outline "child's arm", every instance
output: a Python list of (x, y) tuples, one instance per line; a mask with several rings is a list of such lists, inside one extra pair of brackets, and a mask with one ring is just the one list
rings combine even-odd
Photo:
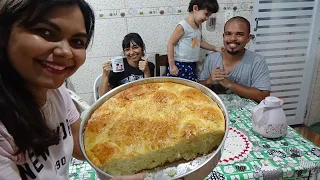
[(200, 44), (201, 48), (212, 51), (220, 52), (224, 50), (224, 47), (217, 47), (210, 44), (203, 40), (201, 40)]
[[(170, 71), (175, 69), (177, 70), (177, 67), (175, 66), (174, 59), (174, 47), (178, 42), (180, 40), (184, 33), (184, 30), (182, 26), (180, 25), (178, 25), (173, 32), (169, 40), (168, 45), (167, 54), (168, 52), (168, 58), (170, 69)], [(176, 75), (179, 73), (177, 72), (176, 72), (173, 74), (170, 72), (172, 75)]]

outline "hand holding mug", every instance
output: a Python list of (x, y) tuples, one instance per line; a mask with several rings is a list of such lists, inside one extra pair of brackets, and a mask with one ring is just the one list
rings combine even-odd
[(109, 60), (105, 62), (102, 66), (103, 71), (103, 75), (108, 76), (110, 74), (112, 67), (111, 68), (111, 63)]

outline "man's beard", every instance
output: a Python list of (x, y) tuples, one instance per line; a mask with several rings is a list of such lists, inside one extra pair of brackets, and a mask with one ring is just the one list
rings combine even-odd
[(227, 52), (232, 55), (235, 55), (239, 53), (240, 51), (239, 50), (233, 51), (229, 51), (227, 48)]
[[(241, 50), (237, 50), (231, 49), (231, 51), (226, 48), (226, 49), (229, 54), (234, 55), (238, 54), (240, 51)], [(240, 46), (240, 43), (236, 42), (227, 42), (226, 44), (228, 45), (232, 43), (237, 44), (235, 45)]]

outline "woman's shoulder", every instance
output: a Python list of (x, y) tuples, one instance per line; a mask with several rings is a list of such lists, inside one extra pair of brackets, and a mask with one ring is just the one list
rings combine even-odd
[(66, 85), (64, 85), (60, 86), (60, 87), (56, 89), (52, 89), (48, 91), (48, 96), (52, 97), (50, 98), (60, 99), (64, 101), (69, 98), (70, 98), (70, 95), (68, 89), (64, 86)]
[[(52, 89), (48, 91), (47, 96), (47, 101), (45, 104), (41, 109), (46, 112), (48, 109), (52, 109), (53, 107), (61, 109), (69, 108), (72, 104), (72, 101), (71, 96), (68, 90), (65, 86), (66, 85), (62, 85), (62, 86), (56, 89)], [(51, 110), (50, 110), (47, 112), (51, 112)]]
[(12, 136), (10, 135), (8, 131), (0, 119), (0, 160), (3, 156), (3, 158), (11, 159), (10, 160), (16, 163), (23, 162), (25, 161), (24, 157), (22, 154), (16, 155), (15, 154), (17, 150), (17, 147)]
[(45, 114), (49, 113), (52, 118), (52, 109), (54, 108), (56, 113), (55, 116), (57, 117), (61, 116), (61, 118), (56, 118), (59, 119), (64, 118), (66, 115), (71, 124), (79, 118), (79, 114), (74, 104), (68, 89), (63, 85), (57, 89), (49, 90), (47, 97), (47, 102), (42, 108)]

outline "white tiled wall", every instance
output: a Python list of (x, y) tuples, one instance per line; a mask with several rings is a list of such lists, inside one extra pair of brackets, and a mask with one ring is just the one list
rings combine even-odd
[[(70, 78), (75, 91), (81, 97), (91, 105), (93, 102), (93, 84), (95, 79), (101, 72), (101, 65), (107, 59), (113, 56), (122, 55), (122, 50), (121, 45), (123, 37), (128, 33), (133, 32), (139, 33), (142, 37), (146, 45), (147, 56), (149, 56), (150, 61), (154, 63), (154, 53), (166, 53), (167, 42), (176, 24), (187, 15), (186, 11), (188, 6), (189, 0), (97, 0), (88, 0), (94, 9), (96, 14), (96, 28), (92, 46), (88, 50), (87, 59), (84, 65)], [(216, 15), (216, 24), (215, 31), (211, 32), (207, 31), (205, 22), (202, 29), (204, 39), (210, 43), (217, 45), (222, 45), (222, 35), (225, 18), (224, 11), (232, 9), (235, 5), (238, 9), (234, 12), (234, 16), (239, 15), (245, 17), (251, 21), (252, 8), (253, 4), (253, 0), (218, 0), (220, 6), (220, 10)], [(306, 124), (312, 124), (320, 121), (320, 42), (319, 40), (318, 55), (313, 81), (313, 87), (311, 88), (308, 115), (306, 119)], [(160, 15), (160, 10), (164, 10), (164, 14)], [(206, 51), (202, 51), (202, 57), (204, 57)], [(121, 13), (125, 13), (125, 17), (121, 17)]]
[(142, 37), (146, 45), (147, 52), (153, 52), (151, 53), (161, 52), (165, 52), (167, 48), (167, 43), (174, 28), (179, 21), (184, 18), (185, 15), (167, 15), (169, 16), (142, 17), (132, 18), (128, 18), (127, 20), (128, 32), (135, 32), (139, 33)]
[(124, 9), (126, 6), (126, 0), (118, 0), (114, 1), (110, 0), (87, 0), (92, 7), (96, 10), (114, 9)]
[[(92, 46), (88, 50), (86, 63), (71, 77), (71, 82), (76, 93), (80, 95), (88, 104), (93, 104), (93, 84), (95, 79), (101, 72), (101, 64), (107, 59), (113, 56), (122, 55), (122, 48), (121, 46), (123, 37), (128, 33), (133, 32), (139, 33), (142, 37), (146, 45), (146, 50), (149, 57), (150, 61), (154, 62), (154, 57), (155, 53), (166, 53), (167, 42), (176, 24), (188, 14), (187, 9), (190, 0), (105, 0), (88, 0), (95, 11), (96, 17), (96, 28)], [(253, 0), (218, 0), (220, 7), (220, 11), (216, 14), (217, 18), (215, 31), (211, 32), (206, 30), (205, 22), (202, 29), (204, 38), (210, 43), (217, 45), (222, 45), (222, 40), (223, 26), (225, 21), (224, 11), (232, 9), (235, 5), (237, 9), (233, 15), (241, 15), (251, 20), (251, 15)], [(202, 51), (202, 57), (204, 57), (205, 51)], [(163, 9), (164, 15), (159, 14)], [(124, 18), (120, 15), (124, 13)]]
[(121, 42), (122, 44), (122, 39), (127, 33), (126, 19), (118, 18), (116, 19), (100, 19), (96, 20), (96, 24), (92, 46), (90, 47), (87, 55), (87, 59), (90, 60), (90, 58), (95, 58), (105, 56), (112, 56), (119, 55), (122, 51)]
[(149, 7), (153, 7), (170, 6), (177, 6), (188, 5), (189, 1), (190, 0), (139, 0), (125, 0), (126, 2), (127, 7), (134, 8)]

